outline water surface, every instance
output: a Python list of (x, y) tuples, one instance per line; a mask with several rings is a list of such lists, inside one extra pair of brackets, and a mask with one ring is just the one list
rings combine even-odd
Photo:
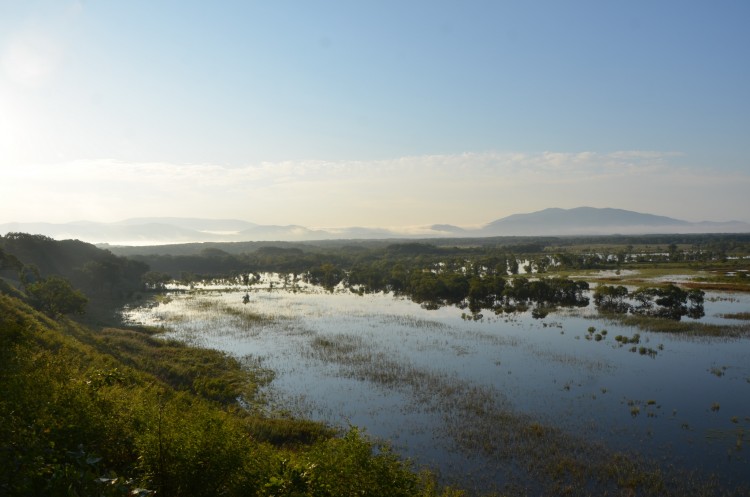
[[(404, 298), (380, 294), (360, 296), (340, 289), (332, 294), (304, 284), (292, 291), (273, 275), (264, 275), (264, 282), (251, 288), (213, 286), (190, 292), (177, 289), (161, 304), (125, 310), (125, 317), (134, 322), (165, 327), (166, 336), (225, 351), (239, 357), (252, 356), (277, 373), (267, 395), (274, 400), (274, 408), (344, 427), (350, 424), (364, 427), (369, 435), (389, 440), (404, 455), (439, 472), (445, 480), (487, 488), (507, 481), (508, 469), (502, 447), (477, 447), (477, 443), (494, 444), (492, 424), (500, 413), (512, 413), (514, 422), (534, 422), (618, 450), (633, 451), (663, 464), (717, 473), (724, 480), (749, 482), (746, 433), (750, 427), (750, 341), (746, 338), (693, 338), (672, 334), (644, 332), (600, 319), (592, 308), (559, 311), (539, 320), (526, 313), (497, 316), (487, 311), (481, 320), (468, 319), (455, 307), (426, 310)], [(739, 323), (720, 316), (750, 309), (750, 300), (747, 295), (706, 293), (706, 322), (730, 325)], [(639, 333), (640, 343), (621, 345), (614, 336), (632, 337)], [(486, 430), (479, 443), (474, 431)]]

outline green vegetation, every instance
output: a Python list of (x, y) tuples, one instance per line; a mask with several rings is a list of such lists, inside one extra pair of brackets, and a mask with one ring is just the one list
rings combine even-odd
[(273, 374), (215, 351), (200, 349), (154, 337), (154, 331), (105, 327), (97, 332), (64, 316), (83, 313), (85, 305), (110, 307), (145, 290), (162, 288), (169, 279), (164, 273), (149, 271), (147, 264), (131, 261), (77, 241), (57, 242), (45, 237), (15, 233), (0, 239), (0, 419), (0, 495), (161, 495), (165, 496), (236, 495), (278, 496), (387, 495), (460, 495), (449, 489), (439, 491), (432, 476), (417, 473), (385, 446), (373, 443), (353, 427), (341, 438), (320, 423), (262, 414), (267, 411), (259, 389)]
[[(671, 283), (661, 287), (642, 287), (630, 293), (624, 286), (616, 286), (601, 285), (596, 288), (593, 297), (596, 306), (600, 311), (623, 314), (628, 312), (641, 315), (670, 319), (678, 321), (684, 316), (696, 319), (704, 316), (704, 291), (696, 289), (686, 291)], [(634, 303), (625, 302), (626, 298), (631, 299)]]
[(745, 320), (750, 321), (750, 312), (740, 312), (736, 313), (722, 314), (721, 317), (728, 319)]
[[(237, 397), (255, 401), (259, 377), (248, 376), (237, 362), (221, 354), (154, 339), (145, 331), (107, 329), (97, 332), (62, 317), (54, 322), (14, 297), (0, 294), (0, 419), (0, 493), (10, 496), (35, 495), (165, 495), (322, 496), (345, 495), (440, 495), (429, 475), (417, 474), (386, 447), (378, 447), (354, 429), (339, 438), (319, 424), (291, 419), (263, 417), (253, 410), (240, 408)], [(447, 490), (442, 495), (460, 495)]]
[(622, 325), (635, 327), (644, 331), (662, 332), (669, 333), (677, 333), (688, 336), (723, 337), (741, 337), (750, 335), (750, 325), (745, 323), (731, 326), (697, 322), (698, 321), (679, 321), (644, 315), (622, 314), (606, 314), (607, 318)]
[[(528, 309), (541, 318), (558, 306), (586, 306), (588, 283), (572, 276), (607, 269), (612, 286), (599, 284), (593, 300), (611, 319), (644, 329), (702, 334), (747, 334), (747, 324), (730, 328), (680, 321), (681, 316), (697, 317), (702, 311), (703, 288), (750, 290), (745, 257), (750, 251), (750, 237), (722, 235), (673, 238), (643, 237), (595, 239), (496, 239), (441, 242), (252, 246), (252, 251), (236, 252), (237, 247), (205, 247), (195, 254), (120, 256), (78, 241), (56, 242), (45, 237), (13, 233), (0, 238), (0, 470), (0, 495), (244, 495), (253, 496), (416, 495), (463, 495), (459, 491), (438, 488), (432, 475), (418, 472), (384, 445), (376, 444), (354, 428), (340, 435), (320, 424), (269, 413), (261, 388), (273, 374), (217, 352), (195, 348), (157, 337), (152, 329), (122, 329), (112, 322), (111, 309), (143, 292), (163, 289), (171, 277), (189, 283), (216, 276), (247, 287), (256, 283), (260, 271), (278, 271), (291, 276), (292, 287), (300, 279), (330, 289), (345, 288), (358, 293), (389, 292), (408, 297), (424, 306), (459, 305), (477, 318), (485, 308), (497, 313)], [(627, 495), (742, 495), (747, 489), (730, 490), (681, 472), (667, 473), (631, 454), (620, 454), (569, 436), (492, 403), (488, 392), (400, 366), (383, 358), (365, 357), (358, 343), (315, 341), (313, 354), (323, 354), (370, 381), (413, 389), (454, 421), (452, 437), (460, 444), (487, 452), (519, 474), (530, 475), (536, 488), (510, 487), (514, 493), (590, 495), (606, 493)], [(656, 356), (656, 350), (640, 345), (637, 333), (630, 338), (617, 335), (615, 341), (642, 355)], [(643, 284), (649, 278), (677, 274), (697, 276), (687, 283)], [(67, 317), (85, 312), (99, 327), (88, 327)], [(606, 343), (607, 331), (590, 329), (587, 338)], [(251, 328), (258, 316), (241, 316)], [(633, 404), (630, 413), (637, 417), (641, 408)], [(630, 292), (625, 284), (641, 287)]]
[(500, 295), (508, 282), (524, 272), (528, 278), (543, 276), (565, 279), (591, 277), (602, 283), (622, 285), (647, 286), (651, 279), (684, 275), (691, 281), (680, 282), (680, 287), (713, 290), (750, 291), (750, 278), (746, 277), (750, 252), (750, 234), (715, 235), (660, 235), (581, 237), (496, 237), (477, 239), (441, 239), (416, 242), (360, 241), (324, 241), (300, 243), (262, 242), (191, 244), (177, 246), (112, 248), (116, 252), (148, 265), (153, 271), (168, 274), (187, 283), (203, 279), (230, 278), (237, 281), (260, 272), (278, 272), (332, 289), (340, 285), (360, 293), (382, 291), (408, 295), (430, 307), (464, 299), (475, 308), (492, 308), (481, 298)]
[(51, 277), (26, 285), (25, 290), (34, 306), (52, 316), (57, 316), (67, 314), (83, 314), (88, 299), (80, 292), (74, 289), (67, 280), (56, 276)]
[(92, 245), (75, 240), (56, 241), (45, 236), (20, 233), (9, 233), (5, 236), (0, 236), (0, 283), (7, 293), (18, 292), (27, 296), (37, 308), (51, 314), (81, 314), (86, 311), (84, 319), (93, 324), (111, 323), (116, 310), (129, 299), (148, 289), (144, 283), (144, 276), (150, 268), (144, 263), (117, 256), (108, 251), (99, 249)]

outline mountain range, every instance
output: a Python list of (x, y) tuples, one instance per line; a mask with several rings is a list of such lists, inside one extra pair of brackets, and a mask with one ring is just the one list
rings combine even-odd
[(513, 236), (544, 236), (677, 233), (750, 233), (750, 224), (738, 221), (718, 222), (710, 221), (692, 222), (661, 216), (611, 208), (578, 207), (571, 209), (550, 208), (535, 212), (511, 215), (488, 223), (478, 228), (467, 228), (446, 224), (436, 224), (406, 231), (380, 228), (354, 227), (330, 229), (312, 229), (297, 225), (263, 225), (235, 219), (205, 219), (170, 217), (134, 218), (112, 223), (100, 223), (85, 221), (58, 224), (50, 223), (12, 223), (0, 224), (0, 233), (21, 232), (40, 234), (57, 239), (77, 239), (93, 243), (105, 243), (119, 245), (144, 245), (199, 242), (266, 241), (302, 241), (344, 239), (384, 239)]

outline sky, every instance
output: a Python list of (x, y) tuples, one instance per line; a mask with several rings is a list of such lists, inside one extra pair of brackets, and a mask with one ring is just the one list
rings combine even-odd
[(697, 221), (750, 221), (750, 2), (744, 1), (444, 1), (340, 1), (0, 0), (0, 222), (117, 221), (132, 217), (165, 216), (241, 219), (261, 224), (298, 224), (310, 227), (402, 227), (443, 223), (475, 227), (508, 215), (556, 207), (613, 207)]

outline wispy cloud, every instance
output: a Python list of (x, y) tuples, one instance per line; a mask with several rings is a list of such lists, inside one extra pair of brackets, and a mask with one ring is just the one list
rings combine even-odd
[(241, 218), (261, 223), (300, 224), (311, 226), (405, 226), (444, 222), (463, 225), (484, 223), (511, 213), (532, 211), (548, 207), (607, 206), (637, 210), (694, 220), (707, 218), (721, 220), (746, 217), (746, 192), (750, 184), (750, 176), (689, 168), (681, 164), (682, 154), (645, 151), (622, 151), (605, 154), (592, 152), (501, 153), (497, 152), (416, 156), (374, 161), (293, 161), (232, 166), (210, 164), (128, 163), (112, 160), (80, 161), (5, 170), (6, 181), (0, 190), (4, 220), (66, 220), (75, 219), (114, 220), (134, 216), (158, 215)]

